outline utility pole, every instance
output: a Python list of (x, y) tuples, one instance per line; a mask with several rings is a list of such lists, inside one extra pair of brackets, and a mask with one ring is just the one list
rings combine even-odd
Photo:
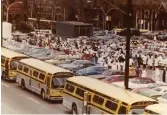
[(129, 64), (130, 50), (130, 45), (131, 31), (130, 29), (131, 25), (131, 18), (132, 14), (130, 13), (132, 13), (131, 9), (132, 5), (130, 4), (132, 4), (132, 0), (128, 0), (127, 5), (127, 10), (128, 8), (127, 12), (128, 16), (127, 14), (127, 29), (126, 44), (126, 57), (125, 72), (125, 79), (124, 86), (125, 84), (125, 89), (126, 89), (130, 88), (128, 87), (129, 77)]

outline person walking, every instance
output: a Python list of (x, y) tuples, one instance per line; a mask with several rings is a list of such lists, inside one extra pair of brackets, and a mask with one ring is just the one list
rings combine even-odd
[(153, 76), (155, 81), (160, 81), (160, 71), (158, 67), (156, 67), (154, 71), (154, 75)]

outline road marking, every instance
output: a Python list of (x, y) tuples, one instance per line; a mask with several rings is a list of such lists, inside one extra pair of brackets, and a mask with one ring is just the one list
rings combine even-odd
[(10, 87), (6, 84), (1, 82), (2, 85), (6, 87)]
[(27, 98), (28, 98), (33, 101), (39, 104), (39, 102), (30, 97), (27, 96)]

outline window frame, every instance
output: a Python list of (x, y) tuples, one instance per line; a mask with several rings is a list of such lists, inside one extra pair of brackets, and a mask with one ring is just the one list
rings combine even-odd
[[(46, 77), (46, 74), (40, 72), (38, 76), (38, 79), (42, 81), (44, 81)], [(44, 78), (42, 79), (41, 80), (40, 75), (44, 75)]]
[[(67, 83), (66, 82), (65, 89), (65, 90), (71, 93), (74, 93), (75, 89), (75, 86), (71, 84)], [(72, 87), (73, 89), (70, 91), (68, 88), (68, 86)]]
[[(30, 68), (24, 65), (23, 72), (27, 74), (28, 74), (30, 69), (29, 69)], [(25, 72), (25, 68), (27, 68), (28, 70), (29, 71)]]
[[(103, 97), (96, 94), (95, 93), (92, 99), (93, 103), (94, 103), (101, 106), (103, 105), (105, 101)], [(96, 103), (95, 98), (97, 98), (98, 99)], [(101, 99), (103, 100), (98, 100)], [(103, 102), (98, 102), (101, 101)]]
[[(75, 93), (76, 95), (82, 97), (83, 99), (84, 95), (84, 92), (86, 91), (81, 88), (77, 87)], [(83, 95), (78, 93), (82, 93), (80, 92), (83, 91)], [(80, 91), (77, 93), (77, 92), (79, 89)]]
[[(108, 109), (112, 111), (116, 112), (118, 108), (118, 103), (114, 102), (110, 100), (106, 100), (106, 102), (104, 106)], [(116, 106), (116, 109), (114, 110), (110, 108), (112, 107), (113, 109), (113, 104), (117, 105)], [(110, 107), (105, 106), (107, 105), (107, 101), (108, 102), (111, 104)]]
[[(118, 114), (127, 114), (127, 107), (123, 105), (120, 105), (119, 107)], [(126, 113), (120, 113), (121, 108), (122, 106), (125, 110), (126, 108)]]
[[(32, 76), (35, 78), (39, 78), (39, 72), (35, 70), (33, 70)], [(34, 74), (34, 72), (37, 72), (38, 74), (36, 77)]]

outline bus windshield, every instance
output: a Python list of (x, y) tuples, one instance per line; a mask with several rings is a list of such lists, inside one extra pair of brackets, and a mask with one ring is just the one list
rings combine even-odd
[(52, 88), (63, 88), (67, 79), (67, 77), (63, 77), (59, 78), (57, 77), (53, 77), (52, 82)]
[(17, 68), (17, 61), (16, 60), (12, 60), (10, 64), (10, 70), (16, 70)]

